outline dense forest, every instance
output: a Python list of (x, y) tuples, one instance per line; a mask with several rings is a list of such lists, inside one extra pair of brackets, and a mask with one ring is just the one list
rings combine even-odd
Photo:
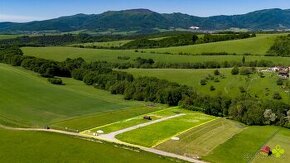
[(268, 55), (272, 56), (276, 56), (289, 57), (290, 55), (290, 34), (287, 36), (282, 36), (276, 39), (275, 43), (274, 44), (270, 49), (268, 52)]
[[(100, 62), (86, 63), (82, 58), (72, 59), (68, 59), (63, 62), (57, 62), (33, 57), (23, 56), (21, 49), (9, 47), (11, 48), (2, 48), (0, 51), (0, 62), (10, 64), (14, 66), (20, 66), (38, 73), (45, 77), (47, 77), (52, 84), (63, 84), (60, 78), (54, 78), (58, 76), (63, 77), (72, 77), (94, 87), (107, 90), (114, 94), (123, 94), (125, 99), (130, 100), (148, 101), (166, 104), (173, 106), (179, 105), (190, 110), (200, 111), (212, 115), (226, 117), (251, 125), (277, 125), (286, 127), (290, 127), (290, 105), (277, 100), (265, 101), (256, 97), (252, 97), (247, 91), (243, 91), (238, 98), (218, 97), (205, 96), (197, 92), (191, 87), (151, 77), (145, 77), (135, 78), (129, 73), (113, 70), (107, 62)], [(135, 62), (146, 63), (154, 63), (149, 59), (137, 58)]]

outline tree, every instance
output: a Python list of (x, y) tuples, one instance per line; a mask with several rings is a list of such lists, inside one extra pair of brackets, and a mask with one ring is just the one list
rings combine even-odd
[(216, 88), (213, 86), (211, 86), (210, 89), (210, 91), (214, 91)]
[(232, 72), (231, 70), (232, 75), (238, 75), (239, 73), (239, 69), (236, 65), (232, 70)]
[(277, 100), (281, 100), (282, 99), (281, 95), (277, 92), (273, 94), (273, 99)]
[(197, 35), (193, 35), (192, 38), (192, 42), (194, 43), (198, 40), (198, 36)]
[(246, 89), (244, 87), (241, 86), (239, 87), (240, 93), (246, 93)]
[(245, 65), (246, 59), (244, 55), (242, 59), (242, 64)]
[(271, 124), (271, 123), (276, 121), (277, 117), (275, 113), (273, 113), (271, 109), (267, 109), (263, 112), (265, 113), (263, 114), (266, 121), (264, 122), (267, 124)]
[(220, 73), (218, 69), (217, 68), (214, 72), (214, 75), (218, 76), (219, 74), (220, 76)]
[(276, 82), (278, 86), (279, 84), (279, 86), (283, 85), (283, 81), (280, 77)]
[(202, 85), (206, 85), (207, 84), (207, 80), (203, 79), (200, 81), (201, 86)]

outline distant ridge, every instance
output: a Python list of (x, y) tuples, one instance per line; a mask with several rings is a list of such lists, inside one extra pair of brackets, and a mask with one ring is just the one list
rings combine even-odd
[(93, 14), (89, 15), (83, 14), (79, 14), (71, 16), (65, 16), (53, 19), (41, 21), (36, 21), (25, 23), (18, 23), (4, 22), (0, 23), (0, 32), (27, 31), (41, 31), (52, 30), (62, 32), (66, 32), (80, 30), (98, 30), (105, 31), (111, 29), (122, 31), (126, 31), (151, 30), (159, 28), (162, 29), (179, 28), (188, 29), (192, 26), (198, 26), (202, 30), (224, 30), (232, 28), (236, 28), (252, 30), (267, 30), (290, 29), (290, 9), (283, 10), (275, 8), (276, 9), (268, 9), (251, 12), (246, 14), (226, 16), (226, 15), (213, 16), (209, 17), (199, 17), (181, 13), (163, 14), (146, 9), (134, 9), (118, 11), (108, 11), (101, 14)]

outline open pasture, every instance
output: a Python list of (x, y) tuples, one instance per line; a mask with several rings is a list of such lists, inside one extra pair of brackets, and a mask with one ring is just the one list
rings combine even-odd
[(139, 128), (116, 136), (116, 138), (122, 141), (130, 143), (144, 146), (149, 147), (155, 146), (165, 141), (166, 141), (172, 137), (181, 133), (191, 128), (208, 122), (215, 119), (214, 117), (206, 115), (202, 113), (193, 112), (184, 110), (180, 110), (180, 113), (184, 113), (185, 115), (157, 123), (144, 127)]
[(22, 35), (1, 35), (0, 33), (0, 40), (8, 39), (12, 39), (20, 36)]
[(203, 159), (204, 159), (211, 162), (215, 162), (232, 163), (232, 162), (243, 163), (251, 162), (252, 160), (255, 156), (257, 152), (259, 152), (260, 148), (270, 140), (271, 140), (276, 133), (279, 132), (280, 127), (268, 126), (251, 126), (241, 132), (241, 133), (237, 134), (230, 139), (226, 142), (220, 145), (212, 151), (208, 155), (203, 157)]
[[(276, 84), (278, 78), (278, 74), (268, 73), (264, 73), (265, 77), (263, 79), (257, 74), (250, 75), (250, 78), (244, 75), (231, 75), (231, 69), (219, 69), (220, 73), (225, 76), (223, 77), (214, 75), (214, 69), (129, 69), (124, 71), (132, 74), (136, 77), (144, 76), (148, 76), (155, 77), (186, 85), (191, 86), (201, 93), (215, 96), (226, 95), (224, 96), (235, 97), (240, 94), (240, 87), (243, 87), (249, 90), (249, 91), (253, 96), (257, 96), (265, 99), (272, 99), (273, 93), (279, 92), (282, 97), (282, 101), (289, 103), (290, 99), (290, 94)], [(215, 78), (216, 78), (220, 81), (216, 82), (213, 80), (208, 80), (207, 85), (202, 86), (200, 83), (201, 80), (206, 78), (209, 74)], [(215, 91), (210, 91), (211, 86), (215, 87)]]
[[(279, 149), (284, 150), (284, 153), (280, 153), (281, 155), (280, 157), (273, 154), (270, 156), (265, 156), (259, 153), (256, 154), (255, 157), (252, 162), (255, 163), (273, 163), (271, 162), (280, 163), (284, 163), (289, 162), (290, 158), (290, 133), (289, 129), (281, 128), (279, 132), (275, 134), (275, 136), (267, 142), (266, 141), (264, 145), (268, 145), (272, 150), (272, 151), (277, 148), (276, 147), (277, 145), (281, 147)], [(282, 152), (281, 150), (280, 152)]]
[(115, 41), (105, 42), (100, 42), (86, 43), (78, 44), (74, 44), (71, 46), (80, 45), (81, 45), (85, 47), (95, 47), (93, 46), (100, 47), (104, 47), (108, 48), (115, 47), (119, 47), (131, 41), (132, 40), (123, 40), (119, 41)]
[[(161, 54), (151, 53), (151, 50), (146, 50), (149, 51), (145, 53), (137, 52), (133, 50), (119, 50), (97, 49), (76, 48), (72, 47), (23, 47), (22, 49), (25, 55), (41, 58), (59, 61), (63, 61), (68, 58), (76, 58), (81, 57), (89, 62), (94, 61), (104, 61), (116, 63), (122, 63), (133, 62), (137, 57), (146, 58), (146, 59), (151, 58), (156, 62), (163, 63), (191, 63), (215, 61), (216, 62), (222, 63), (226, 61), (231, 62), (231, 61), (240, 62), (242, 61), (242, 56), (238, 55), (213, 55), (209, 56), (197, 55), (177, 55)], [(247, 62), (252, 61), (258, 61), (262, 60), (271, 61), (276, 64), (288, 64), (290, 61), (290, 57), (281, 57), (259, 56), (247, 56), (246, 59)], [(128, 60), (121, 60), (117, 58), (121, 56), (125, 56), (131, 58)]]
[(208, 123), (192, 129), (182, 134), (177, 136), (179, 139), (178, 141), (174, 140), (169, 140), (155, 147), (155, 148), (166, 151), (179, 154), (181, 155), (185, 155), (189, 157), (199, 157), (207, 155), (211, 151), (219, 145), (224, 143), (236, 134), (242, 131), (246, 127), (239, 123), (221, 118)]
[(210, 43), (193, 45), (176, 47), (162, 48), (146, 50), (144, 51), (152, 51), (164, 53), (168, 52), (171, 53), (175, 54), (184, 53), (196, 54), (207, 53), (211, 53), (209, 52), (216, 53), (223, 52), (241, 54), (245, 54), (247, 53), (257, 55), (265, 55), (266, 53), (273, 44), (277, 36), (284, 35), (282, 34), (258, 34), (257, 37), (245, 39), (235, 40), (225, 41)]
[(106, 111), (145, 105), (141, 102), (125, 101), (122, 96), (113, 96), (108, 92), (92, 88), (79, 81), (72, 79), (64, 79), (65, 85), (61, 86), (51, 85), (45, 78), (41, 78), (36, 74), (21, 68), (16, 68), (11, 66), (0, 64), (0, 72), (1, 76), (0, 85), (0, 117), (5, 117), (2, 119), (7, 119), (21, 124), (25, 124), (35, 126), (41, 126), (50, 124), (50, 123), (79, 116), (94, 114)]
[(126, 128), (140, 124), (148, 122), (151, 122), (148, 120), (144, 119), (144, 116), (149, 116), (153, 121), (159, 119), (170, 116), (176, 115), (179, 111), (181, 109), (175, 108), (168, 108), (170, 109), (166, 109), (148, 113), (135, 117), (134, 117), (113, 123), (91, 129), (90, 130), (91, 132), (95, 132), (99, 130), (101, 130), (106, 134)]
[(113, 163), (117, 161), (122, 163), (133, 162), (174, 162), (174, 159), (170, 159), (146, 152), (139, 150), (135, 150), (126, 148), (118, 145), (114, 145), (110, 143), (92, 141), (84, 140), (75, 137), (51, 133), (38, 132), (16, 131), (5, 130), (0, 128), (0, 144), (1, 142), (0, 151), (0, 158), (1, 162), (11, 162), (15, 163), (19, 162), (23, 163), (40, 162), (44, 163), (59, 162), (106, 162)]
[(60, 128), (65, 128), (82, 131), (94, 128), (98, 126), (102, 126), (120, 121), (123, 121), (127, 119), (131, 118), (148, 113), (164, 109), (164, 106), (158, 106), (154, 107), (146, 106), (141, 106), (137, 107), (133, 107), (122, 109), (116, 110), (112, 110), (103, 112), (90, 115), (73, 118), (51, 124), (53, 127)]

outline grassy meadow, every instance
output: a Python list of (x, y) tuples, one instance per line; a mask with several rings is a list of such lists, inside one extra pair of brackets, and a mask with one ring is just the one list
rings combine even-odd
[(218, 146), (224, 143), (228, 140), (233, 136), (241, 132), (245, 127), (245, 126), (237, 122), (232, 121), (221, 118), (217, 119), (217, 120), (210, 122), (198, 127), (192, 129), (182, 134), (177, 136), (180, 140), (179, 141), (173, 140), (169, 140), (161, 144), (154, 148), (158, 149), (191, 157), (198, 157), (207, 155), (211, 151)]
[(135, 117), (134, 117), (120, 121), (110, 124), (90, 129), (91, 132), (95, 132), (99, 130), (105, 131), (103, 132), (106, 134), (116, 131), (143, 123), (150, 122), (150, 121), (144, 119), (143, 117), (145, 116), (149, 116), (153, 119), (151, 120), (155, 120), (163, 118), (170, 116), (176, 115), (176, 111), (177, 112), (180, 110), (176, 108), (168, 108), (170, 109), (166, 109), (148, 113)]
[(131, 162), (151, 162), (155, 163), (160, 162), (172, 162), (173, 160), (166, 158), (153, 154), (138, 150), (130, 150), (126, 149), (121, 146), (114, 145), (110, 143), (89, 141), (80, 139), (75, 137), (51, 133), (37, 132), (15, 131), (5, 130), (0, 128), (0, 144), (1, 142), (0, 151), (0, 158), (1, 162), (25, 163), (38, 162), (46, 163), (55, 162), (106, 162), (113, 163), (117, 160), (124, 163)]
[[(163, 48), (155, 49), (151, 49), (148, 51), (152, 51), (164, 53), (169, 52), (175, 54), (181, 53), (199, 54), (207, 52), (207, 53), (212, 52), (225, 52), (230, 53), (243, 54), (248, 53), (256, 55), (265, 55), (266, 53), (273, 44), (277, 36), (284, 35), (282, 34), (258, 34), (257, 37), (245, 39), (235, 40), (225, 41), (210, 43), (193, 45), (176, 47)], [(147, 51), (149, 50), (144, 50)]]
[(100, 90), (87, 86), (81, 82), (73, 79), (64, 79), (65, 86), (56, 86), (51, 84), (44, 78), (42, 78), (30, 71), (25, 70), (21, 68), (16, 68), (8, 65), (0, 64), (0, 72), (1, 76), (0, 85), (0, 108), (1, 106), (0, 115), (5, 118), (3, 119), (14, 120), (19, 123), (31, 125), (44, 125), (49, 123), (74, 117), (82, 115), (94, 114), (101, 112), (112, 110), (116, 110), (130, 107), (141, 106), (145, 104), (141, 102), (125, 101), (122, 96), (113, 96), (108, 92)]
[(12, 39), (20, 36), (22, 35), (0, 35), (0, 40), (7, 39)]
[[(159, 54), (148, 52), (143, 53), (139, 52), (135, 52), (134, 50), (119, 50), (97, 49), (76, 48), (72, 47), (23, 47), (22, 49), (25, 55), (41, 58), (59, 61), (63, 61), (68, 58), (76, 58), (81, 57), (89, 62), (94, 61), (104, 61), (116, 63), (122, 63), (133, 62), (138, 57), (145, 58), (147, 59), (152, 58), (155, 62), (164, 63), (191, 63), (204, 62), (215, 61), (221, 63), (225, 61), (232, 62), (230, 61), (241, 62), (243, 56), (237, 55), (214, 55), (210, 56), (196, 55), (179, 55)], [(290, 60), (290, 57), (281, 57), (259, 56), (247, 56), (246, 59), (247, 62), (252, 61), (256, 61), (262, 60), (271, 61), (277, 64), (289, 64)], [(128, 60), (121, 60), (117, 58), (121, 56), (125, 56), (131, 58)]]
[(130, 131), (116, 136), (116, 138), (122, 141), (139, 145), (150, 147), (157, 145), (160, 143), (169, 139), (173, 136), (185, 131), (186, 130), (199, 125), (209, 122), (209, 121), (214, 119), (214, 117), (206, 115), (202, 113), (193, 112), (184, 110), (180, 110), (179, 109), (180, 113), (185, 113), (186, 115), (167, 120), (147, 126)]
[(275, 134), (275, 136), (267, 142), (265, 144), (269, 146), (272, 150), (277, 148), (275, 147), (278, 145), (281, 147), (279, 148), (284, 150), (284, 152), (280, 157), (273, 154), (270, 156), (264, 156), (259, 153), (258, 152), (252, 162), (255, 163), (273, 163), (271, 162), (280, 163), (284, 163), (289, 162), (290, 158), (290, 145), (289, 147), (290, 141), (290, 133), (289, 129), (284, 129), (281, 128), (279, 132)]
[(164, 106), (151, 107), (147, 106), (141, 106), (137, 107), (134, 107), (109, 111), (107, 111), (86, 116), (81, 116), (50, 124), (54, 127), (59, 128), (65, 128), (82, 131), (94, 128), (98, 126), (102, 126), (116, 122), (121, 121), (144, 114), (153, 112), (164, 108)]
[(250, 162), (254, 159), (255, 155), (259, 153), (260, 148), (264, 145), (275, 136), (280, 129), (279, 127), (269, 126), (251, 126), (246, 129), (240, 133), (235, 135), (229, 140), (221, 145), (220, 145), (212, 151), (211, 150), (210, 154), (202, 158), (210, 162), (214, 162), (233, 163), (231, 162), (244, 163)]
[[(124, 71), (132, 74), (137, 77), (144, 76), (149, 76), (167, 80), (178, 83), (194, 87), (199, 93), (206, 94), (215, 96), (226, 95), (224, 96), (234, 97), (239, 95), (240, 91), (239, 87), (243, 87), (248, 89), (252, 95), (267, 99), (272, 99), (272, 97), (275, 92), (279, 92), (282, 97), (282, 101), (289, 103), (290, 99), (290, 94), (285, 92), (286, 91), (276, 84), (277, 78), (278, 80), (278, 75), (273, 73), (264, 73), (265, 77), (262, 78), (256, 74), (250, 75), (250, 79), (246, 76), (242, 75), (231, 75), (231, 69), (218, 69), (224, 77), (214, 75), (214, 69), (129, 69)], [(217, 82), (209, 80), (206, 86), (201, 86), (200, 80), (205, 79), (209, 74), (220, 80)], [(216, 90), (210, 91), (210, 86), (214, 86)]]
[(122, 40), (120, 41), (101, 42), (97, 42), (87, 43), (78, 44), (74, 44), (71, 46), (80, 45), (81, 45), (85, 47), (94, 47), (92, 46), (100, 47), (104, 47), (108, 48), (113, 47), (119, 47), (131, 41), (132, 40)]

